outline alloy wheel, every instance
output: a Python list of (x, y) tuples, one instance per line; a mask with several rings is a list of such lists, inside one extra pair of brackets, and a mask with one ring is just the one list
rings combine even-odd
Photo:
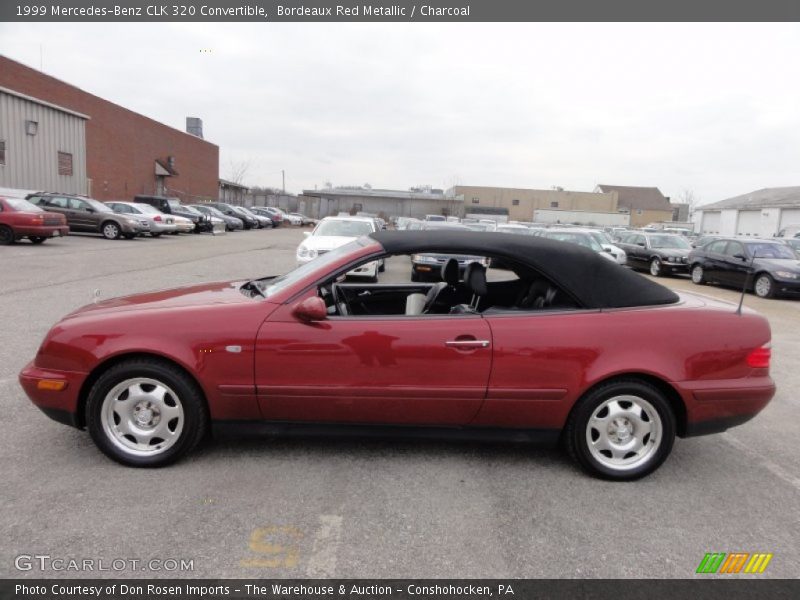
[(705, 282), (704, 276), (704, 272), (702, 266), (697, 265), (692, 268), (691, 275), (692, 282), (696, 284), (701, 284)]
[(657, 277), (661, 275), (662, 268), (661, 267), (661, 262), (658, 258), (654, 258), (650, 264), (650, 275)]
[(771, 296), (773, 286), (771, 278), (767, 274), (763, 274), (757, 278), (754, 288), (756, 295), (762, 298), (767, 298)]
[(114, 223), (110, 222), (103, 225), (103, 235), (108, 239), (117, 239), (120, 234), (119, 227)]

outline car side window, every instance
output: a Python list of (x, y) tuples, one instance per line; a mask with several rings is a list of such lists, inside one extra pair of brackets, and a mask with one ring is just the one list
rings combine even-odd
[(744, 248), (740, 242), (728, 242), (725, 250), (725, 254), (730, 257), (732, 257), (737, 254), (746, 256)]
[(65, 209), (69, 208), (69, 203), (67, 198), (61, 197), (50, 197), (47, 201), (47, 205), (59, 208)]
[(713, 253), (720, 254), (724, 254), (725, 249), (727, 242), (723, 240), (724, 241), (717, 241), (712, 243), (708, 245), (707, 250), (708, 252)]
[(87, 209), (88, 205), (82, 201), (78, 199), (74, 198), (68, 198), (68, 207), (73, 210), (85, 211)]

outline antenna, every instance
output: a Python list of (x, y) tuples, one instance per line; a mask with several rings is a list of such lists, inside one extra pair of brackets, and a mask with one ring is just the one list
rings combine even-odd
[(739, 303), (736, 312), (737, 315), (741, 315), (743, 303), (747, 288), (748, 288), (753, 274), (753, 268), (754, 260), (757, 258), (755, 250), (748, 266), (747, 273), (743, 285)]

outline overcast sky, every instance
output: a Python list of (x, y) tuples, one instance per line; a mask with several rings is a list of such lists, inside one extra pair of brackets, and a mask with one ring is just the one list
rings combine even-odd
[(800, 184), (800, 25), (493, 24), (4, 24), (0, 25), (0, 53), (43, 71), (103, 97), (182, 130), (186, 115), (202, 117), (206, 139), (220, 145), (220, 176), (229, 178), (233, 164), (249, 163), (245, 184), (281, 186), (280, 170), (285, 168), (287, 189), (296, 192), (326, 183), (404, 189), (421, 183), (446, 188), (453, 184), (592, 190), (597, 183), (656, 186), (674, 199), (688, 188), (704, 203), (765, 187)]

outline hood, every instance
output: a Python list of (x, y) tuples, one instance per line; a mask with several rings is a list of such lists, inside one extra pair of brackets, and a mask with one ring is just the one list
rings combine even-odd
[(104, 314), (140, 310), (169, 309), (181, 307), (204, 306), (212, 304), (224, 304), (252, 302), (248, 297), (239, 290), (244, 281), (228, 281), (189, 286), (121, 297), (105, 300), (83, 306), (65, 317), (68, 318), (90, 314)]
[(355, 237), (334, 236), (309, 236), (300, 244), (309, 249), (318, 250), (331, 250), (344, 245), (358, 238)]
[(669, 248), (653, 248), (653, 251), (666, 255), (682, 257), (687, 257), (692, 250), (693, 249)]
[(760, 268), (765, 268), (769, 270), (783, 270), (800, 274), (800, 260), (792, 258), (778, 259), (780, 258), (756, 258), (754, 261), (755, 265)]

